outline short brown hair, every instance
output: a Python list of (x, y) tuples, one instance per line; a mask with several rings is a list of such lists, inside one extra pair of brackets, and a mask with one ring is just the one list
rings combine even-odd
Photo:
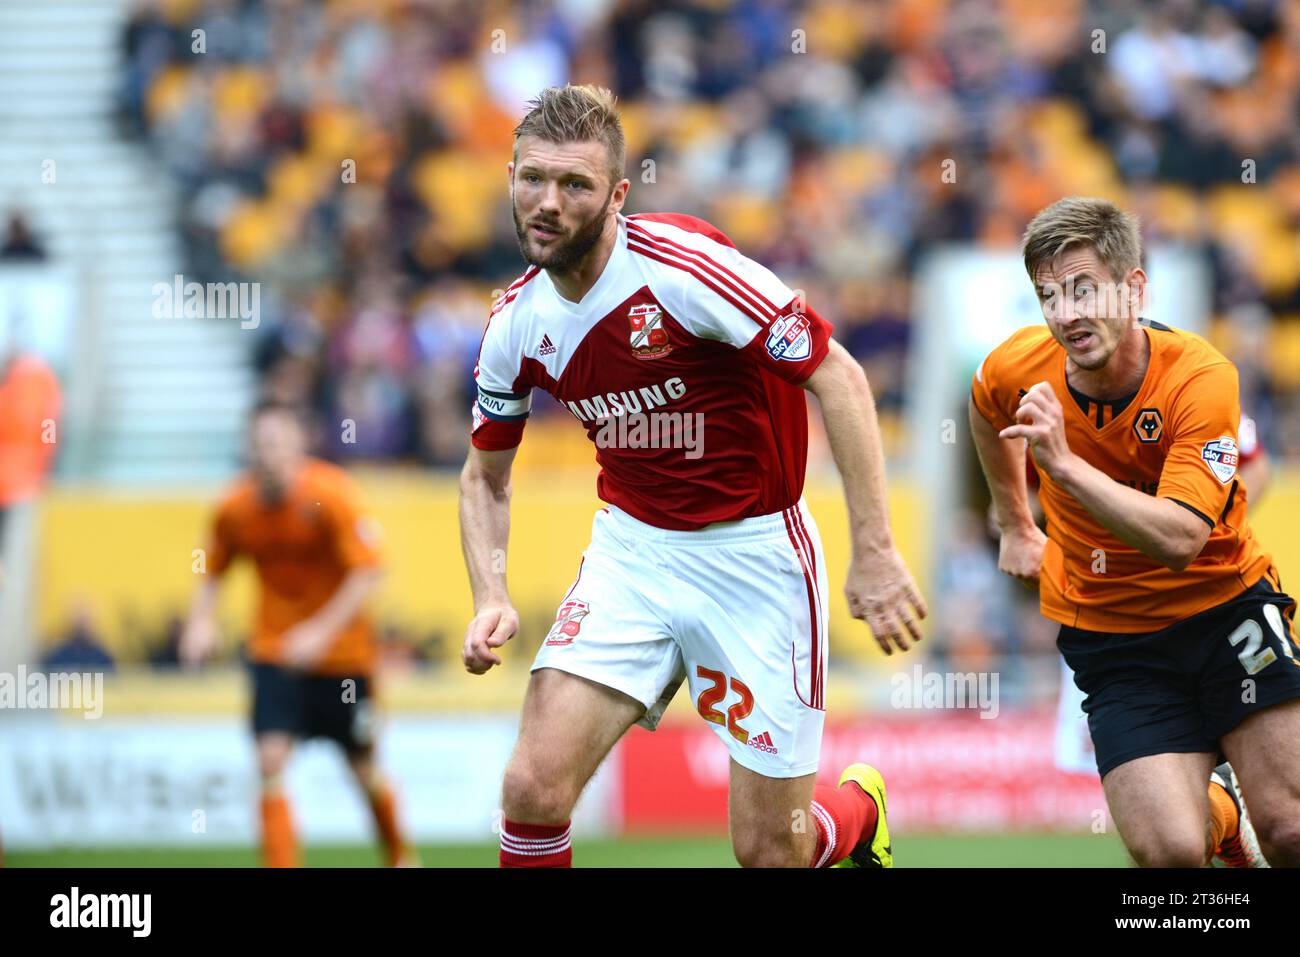
[(268, 396), (260, 397), (250, 410), (248, 418), (250, 426), (266, 416), (283, 415), (294, 421), (299, 428), (306, 432), (309, 426), (308, 412), (300, 405), (280, 399)]
[(611, 90), (595, 85), (568, 85), (546, 89), (528, 104), (529, 111), (514, 131), (516, 161), (518, 139), (529, 134), (551, 143), (579, 142), (597, 140), (605, 144), (609, 158), (608, 170), (611, 185), (622, 179), (625, 165), (625, 139), (616, 99)]
[(1023, 239), (1024, 264), (1032, 282), (1037, 283), (1038, 269), (1053, 260), (1068, 247), (1079, 245), (1092, 246), (1103, 265), (1110, 271), (1112, 280), (1120, 281), (1132, 269), (1141, 265), (1142, 247), (1138, 218), (1105, 199), (1082, 197), (1070, 197), (1058, 201), (1040, 211), (1027, 226)]

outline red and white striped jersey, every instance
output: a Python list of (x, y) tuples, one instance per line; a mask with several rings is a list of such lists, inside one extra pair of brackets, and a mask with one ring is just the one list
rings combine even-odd
[(831, 326), (765, 267), (741, 255), (725, 235), (701, 219), (679, 214), (644, 214), (618, 218), (618, 239), (603, 272), (579, 304), (560, 297), (546, 272), (531, 266), (493, 306), (475, 370), (478, 392), (473, 411), (472, 444), (488, 451), (518, 446), (536, 387), (550, 394), (583, 424), (596, 447), (599, 497), (646, 523), (668, 529), (696, 529), (712, 523), (780, 512), (798, 503), (802, 492), (807, 454), (807, 405), (802, 384), (825, 358)]

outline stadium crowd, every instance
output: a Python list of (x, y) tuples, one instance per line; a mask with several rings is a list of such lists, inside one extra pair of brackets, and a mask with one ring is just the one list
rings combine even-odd
[(255, 277), (275, 302), (257, 357), (268, 391), (309, 400), (326, 422), (353, 419), (358, 441), (346, 445), (327, 429), (335, 458), (409, 458), (449, 466), (463, 457), (469, 378), (488, 303), (520, 270), (502, 169), (514, 122), (537, 89), (573, 78), (611, 85), (627, 110), (631, 210), (687, 209), (717, 223), (747, 251), (808, 292), (870, 374), (886, 412), (901, 408), (899, 369), (909, 339), (910, 277), (922, 252), (946, 240), (1012, 247), (1032, 212), (1065, 193), (1106, 194), (1140, 211), (1149, 242), (1172, 238), (1206, 248), (1215, 269), (1215, 337), (1242, 366), (1243, 399), (1274, 451), (1300, 455), (1300, 134), (1296, 120), (1300, 69), (1300, 5), (1267, 0), (1153, 4), (828, 0), (476, 2), (457, 0), (148, 0), (136, 11), (124, 40), (128, 61), (123, 114), (181, 183), (190, 271), (200, 278)]
[[(322, 423), (356, 422), (354, 443), (330, 425), (319, 432), (327, 456), (457, 465), (464, 457), (473, 360), (493, 295), (521, 272), (503, 170), (513, 126), (538, 89), (572, 80), (611, 86), (626, 111), (630, 211), (688, 210), (718, 224), (745, 251), (803, 290), (869, 372), (888, 441), (900, 433), (913, 278), (923, 253), (944, 241), (1013, 249), (1033, 212), (1065, 194), (1106, 195), (1140, 214), (1148, 243), (1169, 240), (1204, 250), (1214, 270), (1213, 338), (1241, 367), (1242, 400), (1273, 455), (1300, 456), (1300, 3), (1271, 0), (1108, 2), (1101, 0), (908, 0), (561, 0), (545, 3), (456, 0), (144, 0), (122, 38), (128, 65), (122, 91), (122, 123), (151, 146), (180, 187), (189, 272), (196, 280), (244, 278), (263, 283), (257, 364), (267, 393), (310, 404)], [(975, 602), (989, 577), (988, 551), (955, 549), (944, 574)], [(992, 615), (1020, 635), (1012, 609), (984, 609), (964, 621)], [(541, 401), (538, 419), (559, 409)]]

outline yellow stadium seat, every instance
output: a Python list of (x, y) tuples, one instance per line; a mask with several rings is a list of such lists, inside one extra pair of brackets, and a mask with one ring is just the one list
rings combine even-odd
[(358, 111), (340, 106), (322, 104), (308, 114), (306, 121), (307, 152), (317, 159), (334, 163), (355, 153), (366, 131), (366, 121)]
[(159, 9), (164, 18), (170, 23), (177, 26), (188, 26), (199, 13), (200, 0), (160, 0)]
[(831, 1), (814, 4), (805, 14), (807, 21), (807, 47), (816, 49), (819, 54), (837, 60), (848, 60), (863, 44), (867, 24), (862, 10), (855, 5), (838, 0)]
[(438, 69), (430, 79), (428, 91), (429, 104), (435, 113), (459, 138), (468, 135), (485, 98), (482, 78), (476, 64), (466, 59), (447, 63)]
[(1284, 210), (1288, 218), (1292, 221), (1300, 220), (1300, 165), (1292, 165), (1279, 170), (1273, 177), (1269, 185), (1270, 192)]
[(240, 66), (224, 70), (218, 74), (213, 83), (212, 102), (214, 113), (219, 117), (251, 115), (258, 113), (265, 106), (271, 81), (262, 71), (250, 66)]
[(500, 168), (495, 165), (483, 162), (480, 157), (461, 150), (448, 150), (426, 154), (417, 164), (412, 177), (418, 195), (437, 219), (443, 239), (457, 248), (480, 248), (489, 241), (491, 225), (491, 204), (503, 194), (506, 188)]
[(890, 181), (895, 174), (895, 166), (889, 155), (885, 151), (860, 148), (838, 150), (830, 159), (830, 170), (838, 186), (849, 195), (863, 195)]
[(1256, 186), (1243, 184), (1216, 187), (1210, 194), (1207, 205), (1213, 229), (1234, 234), (1250, 233), (1261, 235), (1274, 231), (1280, 226), (1279, 211), (1267, 191)]
[(1237, 338), (1233, 324), (1223, 314), (1216, 314), (1211, 319), (1205, 337), (1214, 347), (1227, 356), (1233, 356), (1236, 352), (1236, 342)]
[(1200, 201), (1193, 191), (1184, 187), (1173, 185), (1160, 185), (1155, 189), (1154, 200), (1155, 214), (1164, 232), (1182, 238), (1189, 239), (1195, 237), (1199, 231), (1201, 214)]
[(774, 204), (757, 197), (737, 192), (733, 192), (716, 198), (714, 202), (714, 214), (718, 227), (740, 248), (751, 248), (764, 243), (771, 238), (771, 223), (780, 216), (780, 211)]
[(310, 158), (299, 155), (292, 155), (281, 158), (268, 173), (268, 191), (274, 201), (287, 203), (297, 206), (309, 206), (323, 194), (329, 181), (330, 168)]
[(223, 255), (238, 268), (250, 268), (268, 259), (280, 245), (284, 228), (280, 214), (270, 202), (247, 201), (233, 214), (221, 230), (220, 243)]
[(625, 103), (619, 102), (624, 132), (626, 152), (629, 156), (633, 156), (641, 152), (646, 145), (650, 121), (647, 116), (648, 108), (642, 101), (630, 101)]
[(184, 107), (190, 95), (191, 89), (190, 85), (191, 75), (189, 68), (178, 65), (168, 65), (158, 73), (148, 91), (145, 102), (145, 111), (150, 124), (167, 121)]
[(1271, 362), (1271, 373), (1277, 387), (1284, 390), (1300, 389), (1300, 315), (1291, 315), (1286, 317), (1279, 317), (1278, 321), (1273, 325), (1270, 346), (1268, 352)]
[[(672, 112), (672, 121), (668, 126), (668, 131), (678, 147), (688, 146), (703, 137), (715, 134), (723, 121), (718, 110), (706, 103), (693, 102), (675, 105)], [(660, 124), (661, 131), (664, 124)]]
[(1040, 144), (1046, 146), (1054, 142), (1078, 143), (1086, 138), (1086, 119), (1080, 107), (1071, 101), (1060, 99), (1052, 99), (1045, 102), (1030, 112), (1029, 123), (1031, 133)]
[(1241, 249), (1255, 276), (1270, 294), (1284, 294), (1300, 283), (1300, 258), (1297, 254), (1295, 235), (1286, 222), (1284, 211), (1269, 190), (1260, 186), (1244, 185), (1220, 186), (1212, 191), (1207, 203), (1211, 227), (1217, 238)]

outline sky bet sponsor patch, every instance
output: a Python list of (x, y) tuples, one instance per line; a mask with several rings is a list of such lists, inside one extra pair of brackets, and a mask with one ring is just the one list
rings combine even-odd
[(1227, 484), (1235, 475), (1238, 463), (1238, 451), (1236, 443), (1232, 438), (1226, 436), (1204, 444), (1201, 457), (1221, 484)]
[(811, 324), (809, 319), (800, 312), (793, 315), (780, 317), (771, 324), (765, 346), (770, 355), (777, 360), (801, 361), (810, 357), (812, 349)]

